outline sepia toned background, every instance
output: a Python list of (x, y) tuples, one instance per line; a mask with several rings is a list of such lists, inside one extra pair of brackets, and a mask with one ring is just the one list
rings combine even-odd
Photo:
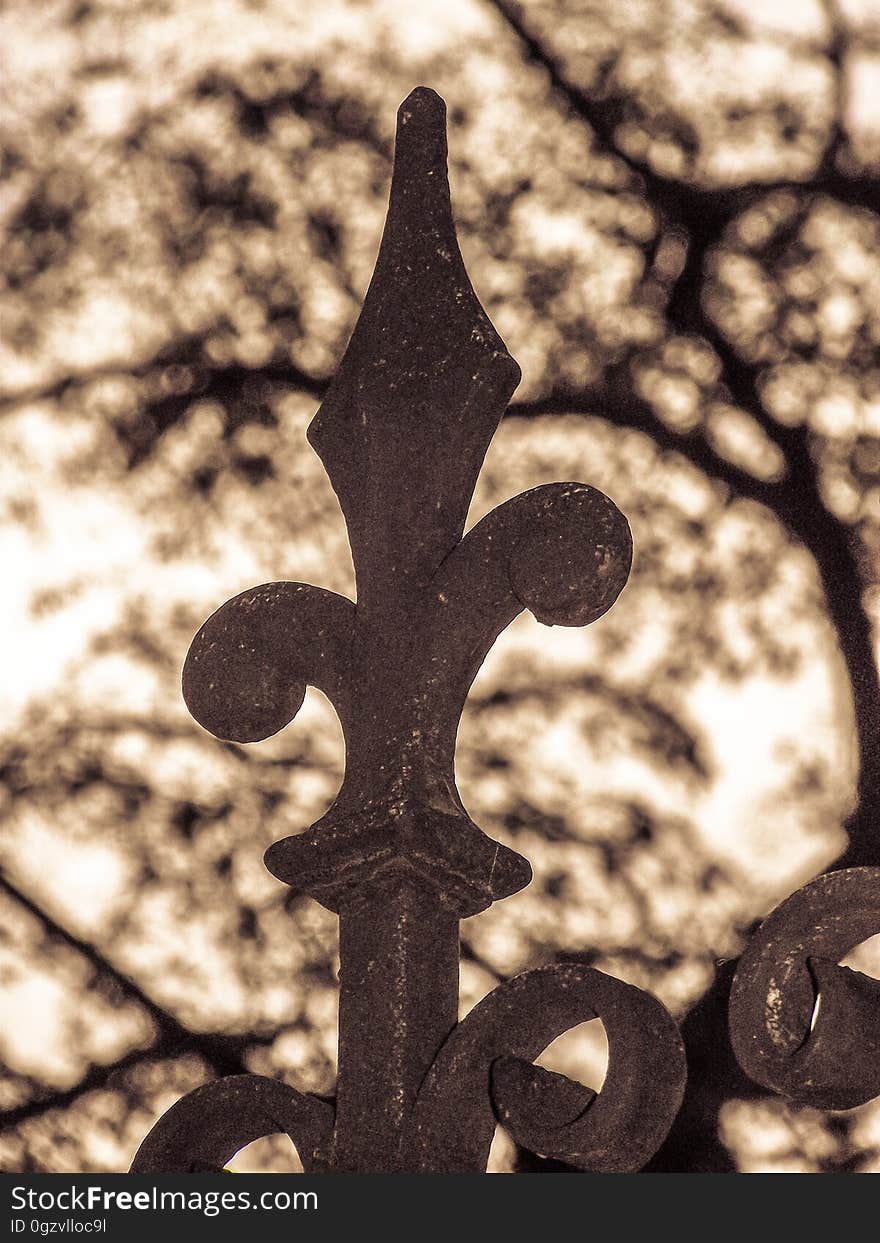
[[(0, 499), (0, 1062), (2, 1170), (124, 1171), (152, 1122), (183, 1092), (217, 1075), (251, 1069), (323, 1094), (334, 1087), (337, 920), (272, 879), (260, 861), (267, 844), (313, 822), (335, 797), (344, 753), (331, 706), (313, 689), (293, 726), (254, 748), (215, 742), (188, 717), (179, 692), (180, 666), (195, 628), (219, 603), (256, 582), (289, 577), (352, 594), (353, 580), (342, 515), (304, 432), (348, 339), (373, 267), (385, 212), (396, 106), (420, 82), (448, 100), (451, 186), (461, 246), (475, 288), (524, 375), (488, 455), (469, 522), (522, 489), (557, 479), (584, 480), (608, 493), (631, 521), (637, 551), (630, 583), (612, 612), (587, 631), (546, 628), (524, 615), (500, 638), (473, 687), (460, 732), (456, 764), (463, 801), (478, 824), (531, 859), (536, 878), (526, 891), (463, 923), (462, 1012), (506, 975), (572, 955), (655, 992), (681, 1021), (693, 1067), (684, 1109), (652, 1169), (880, 1172), (880, 1102), (843, 1114), (791, 1107), (748, 1082), (734, 1065), (726, 1037), (726, 989), (750, 927), (796, 887), (831, 865), (880, 862), (880, 4), (875, 0), (623, 0), (619, 3), (489, 0), (9, 0), (3, 15)], [(606, 1051), (598, 1020), (551, 1045), (541, 1061), (600, 1087)], [(237, 1169), (298, 1169), (290, 1143), (272, 1138), (239, 1154)], [(497, 1133), (491, 1169), (548, 1168)], [(878, 937), (847, 960), (880, 976)]]

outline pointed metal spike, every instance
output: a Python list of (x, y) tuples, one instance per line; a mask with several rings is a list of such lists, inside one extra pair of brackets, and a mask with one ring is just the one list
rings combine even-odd
[(309, 430), (309, 439), (327, 469), (346, 518), (357, 573), (359, 610), (399, 604), (416, 584), (425, 580), (460, 538), (476, 478), (490, 440), (521, 374), (476, 297), (464, 266), (453, 222), (446, 165), (445, 103), (434, 91), (419, 87), (400, 106), (390, 204), (378, 259), (363, 309), (333, 383)]

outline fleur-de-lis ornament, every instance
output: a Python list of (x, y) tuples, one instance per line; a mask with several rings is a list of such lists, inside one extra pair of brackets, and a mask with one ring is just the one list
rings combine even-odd
[[(248, 590), (222, 606), (198, 632), (185, 663), (182, 691), (195, 719), (220, 738), (249, 743), (277, 732), (296, 715), (308, 684), (325, 691), (340, 717), (346, 742), (345, 777), (335, 803), (316, 825), (270, 846), (265, 861), (272, 874), (340, 915), (340, 988), (337, 1093), (332, 1105), (269, 1079), (242, 1075), (209, 1084), (179, 1101), (146, 1138), (132, 1167), (140, 1172), (216, 1168), (258, 1135), (283, 1130), (292, 1136), (307, 1171), (483, 1171), (498, 1118), (529, 1148), (591, 1170), (640, 1169), (661, 1143), (681, 1102), (685, 1071), (682, 1045), (674, 1021), (653, 997), (581, 963), (563, 962), (527, 973), (498, 987), (458, 1024), (459, 921), (522, 889), (532, 877), (528, 861), (480, 831), (463, 807), (454, 778), (454, 740), (469, 687), (494, 639), (525, 608), (547, 625), (583, 626), (602, 616), (617, 598), (629, 575), (632, 547), (627, 521), (605, 495), (580, 482), (534, 488), (499, 507), (463, 536), (468, 507), (484, 455), (521, 374), (471, 288), (457, 243), (447, 181), (445, 104), (433, 91), (419, 87), (400, 106), (389, 211), (373, 278), (347, 351), (308, 433), (341, 502), (356, 569), (357, 602), (301, 583), (276, 582)], [(531, 1063), (563, 1030), (599, 1015), (608, 1033), (611, 1064), (600, 1094)]]

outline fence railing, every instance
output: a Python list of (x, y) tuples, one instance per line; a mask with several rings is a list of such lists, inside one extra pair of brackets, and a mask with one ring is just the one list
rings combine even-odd
[[(557, 962), (502, 983), (458, 1023), (459, 921), (528, 885), (528, 861), (483, 833), (463, 808), (454, 779), (454, 741), (468, 690), (495, 637), (525, 608), (546, 625), (586, 626), (612, 607), (628, 577), (633, 547), (627, 521), (606, 496), (582, 482), (533, 488), (496, 509), (463, 537), (468, 507), (484, 455), (521, 374), (469, 285), (454, 229), (446, 168), (445, 106), (436, 93), (420, 87), (401, 104), (389, 211), (375, 272), (347, 352), (308, 433), (344, 509), (356, 573), (357, 602), (300, 582), (259, 585), (227, 602), (200, 628), (185, 662), (182, 691), (195, 719), (219, 738), (251, 743), (277, 732), (295, 716), (309, 684), (319, 687), (335, 705), (347, 744), (344, 782), (332, 807), (310, 830), (270, 846), (264, 861), (274, 875), (338, 914), (340, 923), (339, 1083), (332, 1103), (255, 1074), (218, 1079), (181, 1098), (145, 1138), (131, 1168), (138, 1173), (218, 1170), (252, 1140), (281, 1131), (291, 1136), (307, 1172), (478, 1172), (484, 1170), (498, 1120), (530, 1151), (591, 1171), (638, 1171), (663, 1143), (683, 1099), (687, 1060), (677, 1026), (660, 1002), (647, 993), (579, 962)], [(836, 964), (857, 944), (880, 930), (880, 868), (862, 867), (823, 876), (785, 902), (756, 933), (740, 963), (731, 998), (731, 1037), (738, 1060), (755, 1081), (802, 1102), (840, 1110), (880, 1094), (880, 983)], [(567, 1029), (598, 1016), (609, 1043), (609, 1070), (600, 1093), (532, 1064), (544, 1048)]]

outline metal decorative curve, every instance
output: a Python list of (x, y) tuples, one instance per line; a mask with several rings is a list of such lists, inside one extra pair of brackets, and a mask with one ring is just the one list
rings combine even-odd
[(880, 981), (837, 964), (857, 945), (880, 932), (880, 867), (855, 867), (823, 875), (799, 890), (776, 908), (753, 935), (740, 961), (731, 990), (729, 1017), (733, 1050), (742, 1069), (756, 1082), (801, 1104), (834, 1110), (851, 1109), (880, 1095)]
[(304, 699), (307, 683), (320, 688), (339, 710), (342, 704), (347, 652), (353, 624), (354, 604), (340, 595), (302, 583), (276, 582), (249, 589), (227, 602), (206, 621), (191, 644), (183, 672), (183, 698), (201, 724), (215, 736), (237, 742), (258, 742), (279, 731), (295, 717)]
[[(275, 733), (295, 716), (309, 684), (324, 690), (337, 710), (346, 742), (345, 778), (332, 807), (313, 827), (271, 845), (264, 859), (273, 875), (340, 915), (339, 1071), (331, 1142), (329, 1105), (301, 1096), (274, 1095), (264, 1080), (222, 1080), (183, 1099), (157, 1126), (138, 1154), (136, 1169), (191, 1168), (192, 1158), (215, 1161), (270, 1121), (303, 1139), (305, 1167), (364, 1172), (484, 1168), (496, 1111), (525, 1144), (589, 1169), (637, 1169), (660, 1144), (681, 1100), (685, 1064), (675, 1025), (657, 1000), (577, 963), (527, 973), (500, 988), (457, 1027), (460, 920), (521, 889), (532, 879), (528, 861), (482, 832), (464, 810), (453, 774), (456, 733), (469, 688), (496, 636), (525, 608), (547, 625), (583, 626), (600, 618), (615, 602), (629, 575), (633, 546), (627, 521), (606, 496), (584, 483), (559, 483), (533, 489), (500, 506), (463, 536), (468, 507), (485, 452), (521, 375), (471, 288), (457, 242), (446, 173), (445, 103), (432, 91), (419, 87), (401, 104), (389, 210), (373, 278), (347, 351), (308, 433), (337, 493), (347, 526), (357, 579), (357, 602), (302, 583), (271, 582), (242, 593), (216, 611), (197, 633), (185, 663), (182, 692), (195, 719), (220, 738), (247, 743)], [(529, 1064), (562, 1030), (597, 1014), (608, 1027), (612, 1067), (600, 1095)]]
[[(593, 1172), (628, 1172), (640, 1169), (654, 1154), (666, 1136), (682, 1102), (686, 1073), (684, 1048), (676, 1025), (659, 1001), (643, 991), (588, 966), (569, 961), (526, 972), (500, 985), (471, 1011), (445, 1042), (418, 1096), (411, 1126), (411, 1141), (422, 1171), (456, 1173), (485, 1168), (497, 1118), (521, 1145), (542, 1156), (555, 1158)], [(553, 1040), (574, 1026), (597, 1017), (602, 1020), (610, 1047), (606, 1080), (599, 1094), (531, 1063)]]
[(204, 1085), (187, 1094), (165, 1113), (140, 1146), (131, 1168), (131, 1173), (168, 1174), (219, 1171), (245, 1146), (258, 1139), (281, 1132), (286, 1133), (294, 1143), (306, 1172), (314, 1174), (327, 1168), (335, 1112), (330, 1104), (313, 1096), (305, 1095), (278, 1081), (258, 1075), (237, 1075), (222, 1078)]

